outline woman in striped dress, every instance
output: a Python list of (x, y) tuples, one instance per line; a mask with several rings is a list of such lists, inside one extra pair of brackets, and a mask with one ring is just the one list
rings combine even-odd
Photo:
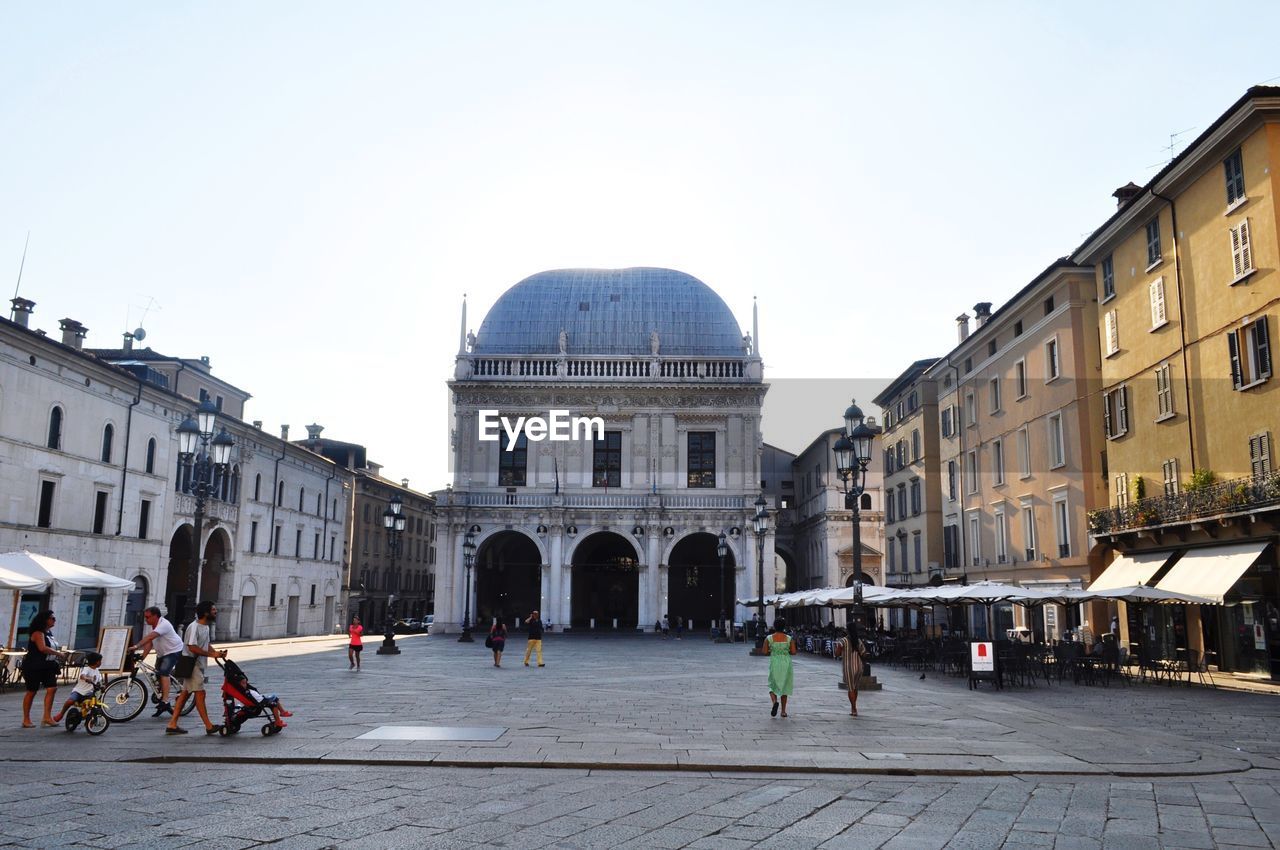
[(851, 716), (857, 716), (857, 699), (860, 682), (864, 669), (862, 657), (863, 647), (855, 625), (850, 623), (846, 636), (839, 641), (838, 645), (842, 660), (844, 680), (846, 684)]

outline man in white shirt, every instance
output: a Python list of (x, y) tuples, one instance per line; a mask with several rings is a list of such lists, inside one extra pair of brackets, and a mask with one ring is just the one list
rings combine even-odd
[(194, 657), (195, 663), (191, 675), (182, 680), (182, 688), (166, 729), (166, 735), (177, 735), (186, 734), (186, 730), (177, 725), (183, 705), (188, 697), (194, 696), (196, 708), (205, 727), (206, 734), (211, 735), (219, 733), (223, 727), (211, 723), (207, 713), (204, 686), (207, 658), (227, 658), (227, 650), (214, 650), (211, 643), (213, 628), (217, 614), (216, 606), (211, 601), (201, 601), (196, 608), (197, 620), (188, 625), (183, 639), (185, 644), (182, 650), (182, 656)]
[(143, 658), (153, 647), (157, 655), (156, 668), (160, 691), (160, 701), (153, 715), (158, 717), (167, 712), (172, 713), (172, 708), (169, 701), (170, 675), (182, 653), (182, 641), (169, 621), (162, 616), (160, 608), (153, 606), (145, 610), (143, 616), (144, 620), (151, 629), (131, 650), (139, 650), (143, 652)]

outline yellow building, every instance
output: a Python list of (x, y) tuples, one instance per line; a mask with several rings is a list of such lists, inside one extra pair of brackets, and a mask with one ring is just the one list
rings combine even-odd
[(1280, 678), (1280, 622), (1276, 551), (1280, 521), (1280, 482), (1272, 462), (1274, 434), (1280, 429), (1280, 379), (1272, 375), (1272, 326), (1280, 321), (1280, 243), (1275, 206), (1280, 176), (1280, 87), (1254, 87), (1142, 188), (1131, 184), (1116, 192), (1120, 208), (1071, 256), (1075, 262), (1095, 267), (1101, 363), (1099, 394), (1105, 437), (1105, 461), (1110, 507), (1089, 517), (1094, 543), (1119, 555), (1101, 581), (1139, 581), (1222, 600), (1222, 607), (1148, 609), (1139, 627), (1136, 611), (1122, 612), (1124, 637), (1154, 655), (1189, 657), (1223, 669)]

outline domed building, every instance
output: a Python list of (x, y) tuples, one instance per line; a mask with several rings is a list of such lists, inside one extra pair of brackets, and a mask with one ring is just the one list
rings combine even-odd
[[(451, 393), (453, 482), (438, 498), (442, 517), (434, 631), (457, 631), (465, 619), (482, 630), (499, 618), (510, 626), (536, 609), (558, 629), (648, 631), (665, 615), (705, 630), (724, 612), (739, 622), (751, 614), (734, 600), (756, 596), (756, 542), (750, 527), (761, 482), (761, 409), (766, 388), (755, 334), (745, 334), (727, 305), (710, 287), (686, 273), (660, 268), (554, 270), (538, 273), (514, 285), (497, 300), (474, 333), (467, 327), (465, 302)], [(764, 541), (765, 588), (774, 587), (772, 534)], [(729, 549), (722, 571), (716, 545), (722, 531)], [(475, 546), (469, 578), (464, 556), (468, 535)]]

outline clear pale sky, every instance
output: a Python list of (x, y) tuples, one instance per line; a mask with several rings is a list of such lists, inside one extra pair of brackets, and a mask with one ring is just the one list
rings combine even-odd
[(388, 475), (429, 491), (447, 481), (447, 393), (465, 291), (473, 329), (503, 290), (531, 273), (559, 267), (669, 266), (695, 275), (720, 292), (748, 331), (753, 294), (759, 297), (767, 380), (831, 378), (831, 403), (767, 413), (765, 439), (795, 451), (838, 419), (851, 391), (866, 400), (914, 359), (945, 353), (955, 341), (954, 317), (978, 301), (1002, 302), (1054, 259), (1069, 252), (1115, 208), (1110, 192), (1130, 180), (1143, 184), (1168, 158), (1171, 133), (1184, 145), (1253, 84), (1280, 78), (1277, 3), (1105, 3), (595, 2), (3, 4), (0, 8), (0, 280), (15, 284), (25, 236), (32, 235), (20, 294), (37, 301), (35, 324), (52, 332), (66, 315), (90, 326), (89, 346), (119, 346), (122, 332), (144, 323), (148, 345), (169, 355), (210, 356), (217, 375), (254, 393), (246, 415), (305, 437), (305, 423), (326, 425), (325, 436), (364, 443)]

